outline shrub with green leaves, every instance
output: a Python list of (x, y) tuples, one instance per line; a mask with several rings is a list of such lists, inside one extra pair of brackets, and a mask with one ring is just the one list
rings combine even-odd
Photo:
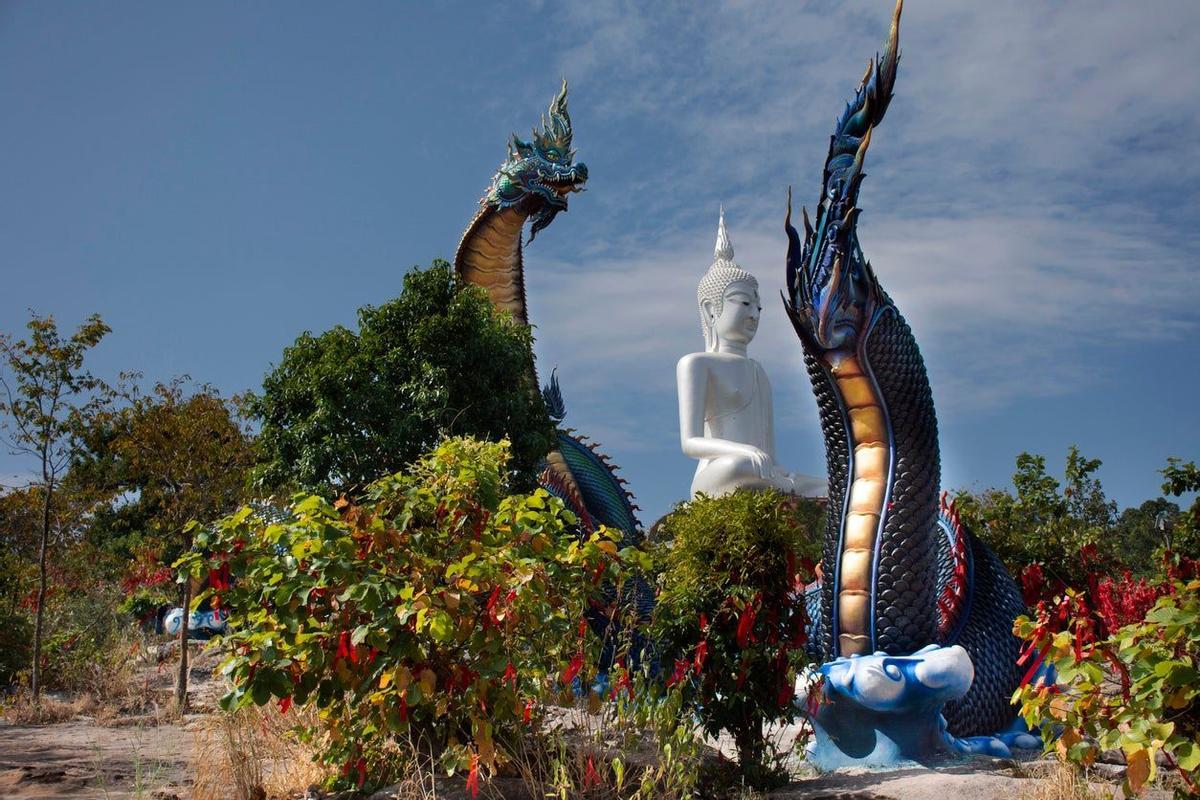
[(686, 697), (710, 736), (727, 729), (736, 744), (743, 778), (754, 786), (769, 786), (780, 774), (771, 760), (762, 730), (764, 722), (793, 721), (798, 714), (792, 699), (797, 674), (808, 662), (805, 650), (808, 622), (803, 599), (803, 585), (813, 579), (814, 561), (819, 554), (818, 531), (822, 512), (816, 502), (790, 499), (777, 492), (742, 491), (721, 498), (700, 497), (677, 508), (662, 524), (653, 552), (660, 590), (652, 624), (652, 638), (660, 648), (668, 685), (683, 685)]
[[(1082, 765), (1091, 765), (1102, 751), (1121, 748), (1127, 761), (1125, 792), (1138, 793), (1156, 774), (1159, 753), (1177, 771), (1189, 793), (1200, 791), (1200, 580), (1195, 579), (1194, 563), (1191, 580), (1168, 580), (1159, 599), (1141, 621), (1120, 628), (1103, 638), (1091, 640), (1077, 624), (1066, 630), (1057, 630), (1056, 617), (1072, 613), (1081, 597), (1071, 590), (1054, 605), (1042, 602), (1033, 617), (1019, 617), (1014, 631), (1026, 640), (1026, 659), (1043, 658), (1057, 670), (1058, 683), (1032, 682), (1020, 688), (1013, 699), (1021, 704), (1021, 714), (1031, 726), (1041, 725), (1048, 749), (1053, 745), (1066, 760)], [(1086, 623), (1086, 614), (1077, 618)]]
[(484, 289), (463, 283), (449, 263), (436, 259), (428, 269), (414, 269), (405, 275), (400, 296), (377, 307), (359, 308), (357, 331), (338, 326), (319, 335), (304, 332), (284, 352), (279, 363), (265, 379), (261, 395), (249, 399), (248, 410), (262, 425), (257, 441), (259, 463), (253, 475), (263, 490), (307, 491), (332, 497), (338, 492), (354, 493), (380, 475), (401, 470), (448, 435), (509, 440), (516, 486), (525, 491), (535, 489), (539, 463), (554, 446), (554, 432), (532, 372), (532, 329), (495, 310)]
[(581, 542), (569, 532), (574, 521), (559, 501), (543, 491), (506, 497), (509, 445), (450, 438), (404, 473), (371, 483), (360, 505), (309, 496), (293, 504), (291, 521), (267, 525), (246, 508), (196, 536), (197, 550), (180, 562), (192, 576), (209, 575), (210, 590), (200, 596), (229, 611), (230, 632), (221, 642), (231, 653), (222, 668), (235, 687), (221, 701), (225, 709), (277, 701), (285, 711), (291, 704), (316, 703), (324, 722), (323, 759), (342, 768), (343, 783), (379, 783), (405, 767), (383, 755), (398, 742), (417, 741), (437, 754), (446, 769), (468, 771), (468, 784), (478, 786), (480, 771), (495, 768), (504, 743), (540, 718), (539, 698), (570, 683), (594, 657), (595, 642), (582, 625), (582, 615), (597, 586), (615, 574), (620, 557), (612, 537), (604, 529)]

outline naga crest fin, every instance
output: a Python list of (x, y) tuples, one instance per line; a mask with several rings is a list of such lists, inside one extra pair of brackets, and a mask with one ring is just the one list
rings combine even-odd
[(552, 371), (549, 384), (542, 387), (542, 395), (548, 415), (556, 425), (560, 425), (566, 416), (565, 402), (563, 398), (559, 382), (556, 375), (557, 370), (556, 366)]
[(885, 303), (857, 241), (857, 220), (862, 210), (857, 205), (859, 189), (866, 175), (863, 168), (874, 130), (881, 122), (892, 99), (899, 58), (898, 36), (903, 0), (896, 0), (888, 37), (881, 52), (870, 60), (852, 101), (848, 103), (837, 121), (825, 163), (822, 190), (814, 224), (804, 212), (805, 235), (802, 240), (791, 224), (790, 204), (785, 226), (789, 242), (787, 261), (787, 298), (793, 320), (810, 333), (821, 348), (829, 350), (851, 345), (861, 334), (867, 322), (866, 308), (874, 303)]

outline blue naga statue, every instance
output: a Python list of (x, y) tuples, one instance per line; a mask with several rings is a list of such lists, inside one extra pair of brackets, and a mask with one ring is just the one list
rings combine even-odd
[(819, 596), (815, 645), (825, 665), (822, 703), (816, 719), (818, 764), (883, 764), (896, 759), (931, 756), (938, 741), (957, 750), (1007, 755), (1007, 744), (1035, 745), (1034, 739), (1011, 731), (1016, 711), (1010, 700), (1022, 677), (1012, 620), (1026, 609), (1017, 586), (991, 550), (966, 528), (940, 492), (940, 466), (936, 415), (925, 367), (913, 334), (863, 254), (857, 237), (858, 199), (866, 153), (891, 99), (899, 61), (898, 30), (903, 0), (898, 0), (884, 51), (871, 61), (854, 97), (837, 120), (827, 156), (815, 224), (803, 210), (804, 238), (792, 227), (790, 195), (785, 229), (788, 237), (785, 305), (803, 349), (804, 360), (817, 400), (826, 449), (830, 493)]

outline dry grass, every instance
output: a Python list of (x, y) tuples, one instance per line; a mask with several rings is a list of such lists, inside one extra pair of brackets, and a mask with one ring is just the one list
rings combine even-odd
[(43, 696), (39, 702), (35, 703), (27, 696), (18, 696), (15, 700), (3, 707), (3, 716), (15, 725), (44, 725), (60, 723), (69, 721), (80, 715), (91, 714), (96, 708), (96, 702), (90, 695), (66, 700)]
[(298, 725), (311, 726), (317, 722), (315, 709), (297, 709), (284, 716), (273, 705), (261, 708), (245, 708), (232, 713), (217, 712), (207, 720), (207, 727), (197, 738), (197, 749), (193, 765), (194, 773), (193, 800), (258, 800), (293, 797), (303, 793), (307, 786), (322, 783), (329, 773), (312, 759), (316, 749), (299, 741), (292, 731)]
[(1113, 796), (1111, 792), (1095, 789), (1078, 769), (1069, 764), (1059, 761), (1043, 775), (1034, 777), (1030, 782), (1032, 787), (1020, 795), (1020, 800), (1110, 800)]
[(151, 694), (143, 683), (140, 667), (150, 651), (147, 638), (137, 630), (127, 628), (119, 631), (106, 646), (91, 658), (74, 665), (69, 673), (58, 676), (58, 687), (67, 699), (43, 695), (39, 703), (33, 703), (27, 693), (19, 694), (0, 709), (5, 717), (16, 724), (37, 725), (62, 723), (81, 715), (93, 717), (102, 724), (128, 714), (147, 712)]

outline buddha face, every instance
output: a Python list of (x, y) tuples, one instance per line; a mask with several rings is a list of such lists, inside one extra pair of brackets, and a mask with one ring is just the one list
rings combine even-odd
[(719, 313), (713, 320), (713, 328), (718, 342), (733, 343), (747, 345), (755, 336), (759, 323), (761, 308), (759, 295), (757, 287), (746, 281), (734, 281), (727, 286), (722, 295), (722, 301)]

